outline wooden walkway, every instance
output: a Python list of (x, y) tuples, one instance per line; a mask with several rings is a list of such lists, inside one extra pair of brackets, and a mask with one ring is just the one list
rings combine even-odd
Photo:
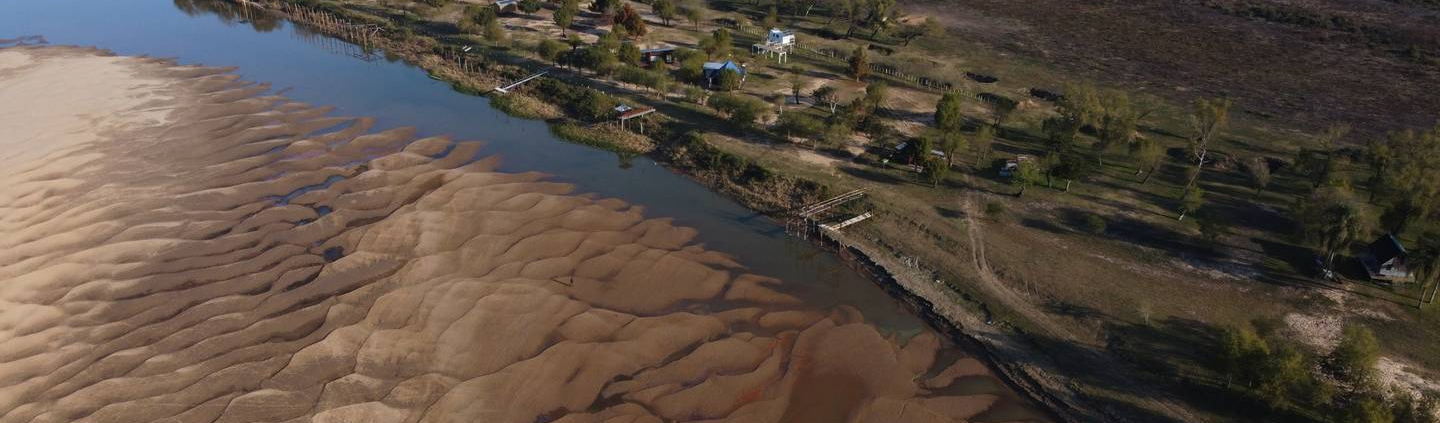
[(502, 93), (508, 93), (510, 89), (512, 89), (524, 83), (537, 78), (544, 75), (548, 73), (549, 70), (545, 70), (529, 76), (506, 86), (500, 87), (495, 88), (495, 91)]

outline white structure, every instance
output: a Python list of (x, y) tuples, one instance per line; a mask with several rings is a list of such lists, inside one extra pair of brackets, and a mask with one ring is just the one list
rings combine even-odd
[(779, 63), (783, 63), (788, 59), (788, 54), (795, 43), (795, 34), (793, 30), (783, 30), (776, 28), (771, 28), (766, 39), (760, 43), (756, 43), (752, 45), (752, 52), (756, 54), (763, 54), (767, 57), (775, 58)]
[(792, 46), (795, 42), (795, 32), (792, 30), (784, 30), (777, 28), (770, 28), (766, 44), (784, 46)]

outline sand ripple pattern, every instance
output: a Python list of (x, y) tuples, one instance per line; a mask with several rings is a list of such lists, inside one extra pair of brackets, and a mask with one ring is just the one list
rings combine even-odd
[[(852, 309), (814, 310), (778, 289), (782, 281), (751, 274), (731, 259), (693, 244), (694, 231), (642, 216), (642, 210), (617, 200), (578, 195), (539, 174), (494, 172), (495, 159), (474, 159), (480, 144), (439, 138), (415, 139), (411, 129), (373, 131), (370, 119), (332, 117), (327, 109), (288, 101), (221, 69), (189, 67), (153, 59), (110, 60), (137, 78), (163, 82), (142, 87), (155, 97), (136, 107), (167, 113), (163, 124), (121, 125), (96, 120), (100, 138), (0, 175), (0, 422), (634, 422), (965, 422), (1002, 402), (993, 394), (949, 394), (957, 380), (989, 376), (974, 359), (937, 363), (938, 339), (926, 333), (903, 343), (884, 337)], [(14, 47), (34, 64), (106, 53), (66, 47)], [(3, 86), (28, 77), (23, 65), (0, 78), (0, 102), (13, 103)]]

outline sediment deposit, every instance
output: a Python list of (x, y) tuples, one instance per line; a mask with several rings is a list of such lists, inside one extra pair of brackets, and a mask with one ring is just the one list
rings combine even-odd
[(942, 341), (928, 332), (903, 341), (884, 335), (853, 309), (818, 310), (788, 294), (779, 280), (749, 273), (741, 264), (692, 242), (697, 234), (621, 201), (577, 194), (540, 174), (495, 172), (496, 158), (476, 158), (480, 143), (416, 137), (411, 129), (374, 130), (370, 119), (333, 117), (328, 109), (289, 101), (223, 70), (71, 47), (15, 47), (0, 51), (0, 283), (0, 422), (594, 422), (939, 422), (992, 420), (1009, 399), (999, 393), (977, 393), (965, 379), (993, 377), (975, 359), (938, 360)]

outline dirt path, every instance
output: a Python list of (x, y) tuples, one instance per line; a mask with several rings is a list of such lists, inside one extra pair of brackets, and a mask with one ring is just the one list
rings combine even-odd
[[(958, 200), (962, 210), (971, 248), (976, 274), (981, 286), (992, 298), (1001, 302), (1003, 307), (1022, 316), (1041, 331), (1045, 336), (1078, 345), (1086, 345), (1086, 341), (1076, 338), (1000, 280), (988, 263), (985, 254), (984, 234), (981, 221), (974, 217), (979, 213), (975, 191), (968, 191)], [(1158, 411), (1167, 416), (1186, 422), (1198, 422), (1207, 421), (1185, 406), (1166, 395), (1157, 387), (1139, 385), (1149, 385), (1131, 378), (1132, 391), (1150, 393), (1146, 397), (1137, 400), (1139, 406)], [(1087, 365), (1090, 373), (1117, 375), (1128, 374), (1133, 371), (1103, 354), (1088, 355)], [(966, 182), (970, 183), (968, 175)]]

